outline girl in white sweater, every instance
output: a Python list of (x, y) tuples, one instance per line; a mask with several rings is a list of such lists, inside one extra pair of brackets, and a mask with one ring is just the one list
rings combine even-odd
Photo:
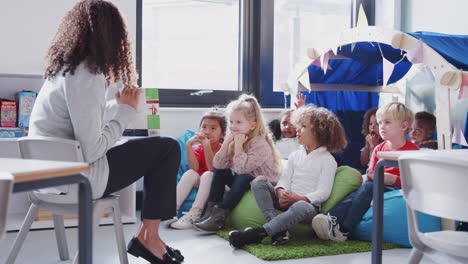
[[(246, 229), (245, 231), (231, 231), (229, 235), (230, 244), (238, 249), (246, 244), (259, 243), (267, 236), (272, 237), (272, 245), (280, 245), (289, 239), (287, 233), (288, 228), (300, 222), (311, 223), (313, 217), (319, 213), (322, 203), (326, 201), (330, 195), (334, 180), (337, 164), (330, 152), (338, 152), (343, 150), (347, 144), (345, 133), (337, 117), (327, 109), (308, 106), (295, 110), (292, 117), (297, 131), (297, 137), (301, 147), (290, 155), (287, 166), (276, 186), (264, 180), (260, 180), (252, 183), (251, 188), (258, 205), (266, 219), (267, 223), (260, 227)], [(277, 215), (276, 208), (285, 212)]]

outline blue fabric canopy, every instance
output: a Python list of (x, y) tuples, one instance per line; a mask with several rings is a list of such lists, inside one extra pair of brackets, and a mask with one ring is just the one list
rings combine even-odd
[(457, 68), (464, 70), (468, 70), (468, 35), (450, 35), (438, 33), (430, 32), (423, 32), (419, 31), (421, 32), (407, 33), (407, 34), (419, 39), (439, 53), (442, 56), (450, 63)]
[[(309, 65), (308, 70), (310, 83), (335, 84), (347, 84), (373, 86), (379, 86), (383, 84), (382, 57), (396, 65), (388, 83), (392, 84), (399, 80), (408, 72), (412, 65), (404, 56), (406, 52), (386, 44), (373, 42), (359, 42), (354, 44), (354, 49), (352, 44), (345, 45), (338, 48), (337, 53), (350, 59), (333, 59), (328, 61), (331, 68), (325, 75), (319, 66)], [(358, 151), (364, 144), (364, 139), (360, 132), (363, 114), (367, 109), (378, 106), (379, 93), (347, 91), (324, 91), (314, 92), (302, 92), (308, 96), (305, 102), (328, 108), (337, 115), (345, 128), (349, 145), (341, 156), (338, 163), (360, 168)], [(416, 32), (408, 34), (422, 41), (435, 50), (450, 63), (459, 69), (468, 70), (468, 36), (460, 36), (426, 32)]]

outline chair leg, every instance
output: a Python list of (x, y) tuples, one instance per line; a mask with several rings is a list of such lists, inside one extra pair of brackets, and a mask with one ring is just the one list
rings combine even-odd
[(118, 198), (114, 201), (113, 210), (114, 229), (116, 237), (116, 238), (120, 261), (121, 264), (128, 264), (128, 258), (126, 250), (125, 240), (123, 230), (122, 222), (121, 217), (120, 204)]
[(39, 208), (37, 205), (33, 204), (32, 203), (25, 218), (19, 232), (9, 253), (6, 262), (5, 260), (5, 264), (12, 264), (14, 263), (27, 235), (36, 215)]
[(423, 256), (423, 252), (415, 248), (414, 247), (410, 253), (410, 254), (409, 258), (408, 263), (412, 264), (416, 264), (420, 262)]
[(59, 252), (60, 260), (65, 261), (63, 260), (68, 260), (70, 259), (66, 235), (65, 231), (64, 222), (63, 216), (54, 214), (53, 217), (54, 226), (57, 244), (57, 247)]

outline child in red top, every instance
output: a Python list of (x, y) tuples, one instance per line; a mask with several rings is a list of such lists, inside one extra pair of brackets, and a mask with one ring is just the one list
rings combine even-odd
[[(170, 227), (177, 229), (189, 229), (200, 217), (209, 195), (214, 168), (213, 167), (213, 157), (219, 150), (221, 146), (221, 139), (224, 137), (226, 128), (226, 119), (224, 114), (218, 111), (211, 111), (203, 115), (200, 124), (200, 129), (198, 133), (187, 141), (186, 145), (187, 157), (190, 169), (182, 175), (181, 179), (177, 186), (177, 211), (187, 197), (193, 187), (198, 187), (198, 193), (190, 211), (185, 213), (180, 219), (170, 224)], [(192, 146), (197, 143), (198, 145)]]
[[(419, 148), (413, 143), (405, 138), (412, 121), (412, 112), (403, 104), (397, 102), (393, 102), (379, 109), (376, 113), (377, 121), (379, 125), (379, 134), (385, 141), (376, 146), (372, 154), (367, 172), (367, 180), (357, 191), (352, 193), (345, 198), (326, 215), (322, 214), (315, 216), (312, 222), (312, 227), (319, 238), (325, 240), (343, 241), (347, 240), (349, 235), (360, 221), (365, 212), (369, 209), (373, 194), (373, 183), (375, 167), (378, 160), (377, 152), (382, 151), (418, 150)], [(384, 167), (384, 182), (385, 184), (384, 191), (390, 191), (401, 188), (400, 172), (398, 168)]]

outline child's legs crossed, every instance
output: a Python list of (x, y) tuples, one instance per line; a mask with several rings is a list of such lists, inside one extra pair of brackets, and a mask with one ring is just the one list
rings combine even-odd
[(197, 215), (195, 216), (200, 216), (203, 210), (208, 199), (208, 197), (210, 192), (211, 184), (213, 176), (213, 172), (209, 171), (205, 171), (200, 178), (198, 191), (194, 202), (190, 211)]
[(277, 233), (288, 230), (292, 226), (301, 222), (306, 222), (310, 223), (312, 220), (319, 212), (318, 208), (311, 204), (307, 202), (303, 201), (298, 201), (291, 206), (288, 210), (279, 215), (274, 218), (269, 222), (263, 225), (268, 235), (272, 236)]
[(187, 171), (182, 175), (181, 179), (177, 185), (176, 191), (177, 203), (177, 209), (178, 211), (180, 207), (187, 197), (190, 192), (194, 186), (198, 185), (200, 181), (200, 177), (198, 173), (191, 169)]
[(222, 202), (219, 206), (221, 208), (232, 210), (238, 204), (245, 192), (249, 190), (250, 188), (250, 183), (254, 178), (252, 175), (248, 174), (240, 174), (234, 176), (231, 188), (226, 194)]
[(278, 199), (276, 195), (275, 190), (272, 184), (265, 180), (258, 180), (260, 181), (255, 181), (251, 183), (251, 189), (256, 201), (258, 206), (261, 210), (267, 222), (271, 221), (277, 215), (276, 212), (275, 207), (280, 207), (276, 204), (278, 204)]

